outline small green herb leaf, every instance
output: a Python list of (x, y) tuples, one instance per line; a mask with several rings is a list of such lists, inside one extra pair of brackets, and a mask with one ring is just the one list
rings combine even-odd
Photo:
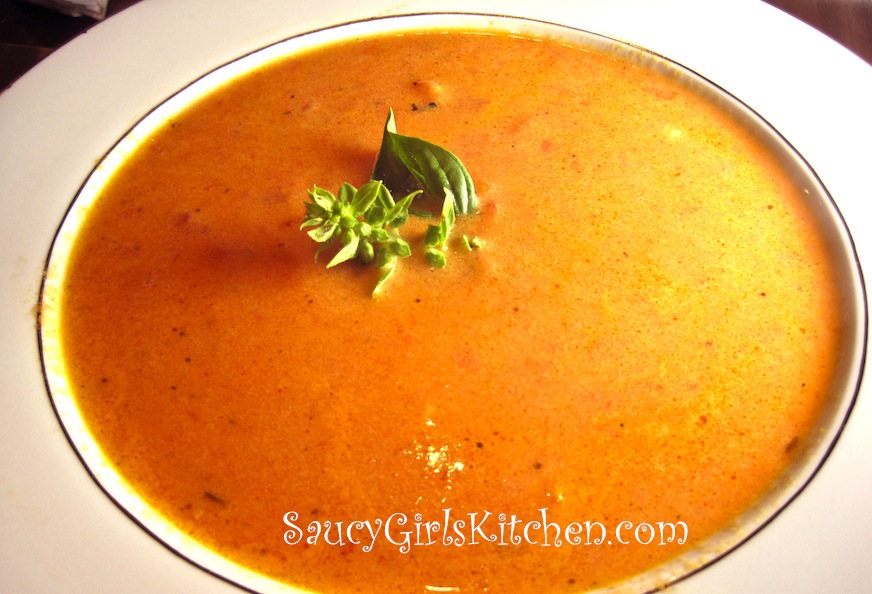
[(409, 208), (413, 199), (422, 192), (418, 190), (407, 195), (399, 202), (395, 204), (385, 215), (385, 224), (397, 227), (401, 226), (408, 220), (409, 214)]
[(381, 184), (367, 183), (358, 190), (351, 202), (351, 209), (355, 216), (360, 216), (364, 215), (368, 212), (379, 196), (379, 190), (385, 187)]
[(427, 230), (425, 238), (425, 244), (429, 247), (444, 247), (456, 221), (455, 208), (452, 197), (449, 192), (444, 199), (439, 225), (430, 225)]
[(314, 208), (320, 208), (322, 212), (330, 213), (335, 199), (329, 191), (316, 186), (309, 194), (313, 201), (313, 203), (307, 205), (307, 207)]
[(382, 180), (393, 192), (407, 193), (420, 188), (432, 195), (444, 199), (449, 193), (452, 195), (456, 211), (462, 214), (471, 213), (477, 211), (477, 200), (472, 179), (464, 165), (454, 154), (439, 146), (415, 137), (397, 134), (393, 111), (391, 109), (385, 125), (382, 142), (373, 173), (371, 178)]
[(358, 256), (363, 263), (367, 263), (371, 262), (374, 258), (375, 253), (373, 245), (371, 240), (367, 239), (363, 239), (360, 243), (358, 250)]
[(439, 225), (429, 225), (425, 234), (424, 243), (426, 247), (425, 255), (430, 265), (436, 268), (444, 268), (447, 264), (447, 258), (443, 250), (456, 220), (455, 209), (455, 205), (453, 198), (449, 192), (444, 199)]
[(425, 252), (425, 256), (429, 264), (434, 268), (444, 268), (447, 264), (447, 259), (445, 255), (442, 251), (432, 247), (428, 247)]
[(308, 233), (311, 238), (317, 242), (323, 243), (329, 241), (333, 238), (334, 234), (338, 227), (338, 222), (331, 220), (321, 223), (321, 226), (311, 230)]
[(342, 248), (327, 265), (327, 269), (336, 265), (354, 258), (357, 254), (358, 247), (360, 240), (358, 233), (354, 229), (350, 229), (342, 236)]
[(471, 238), (464, 234), (461, 239), (462, 244), (465, 249), (470, 252), (474, 250), (482, 248), (482, 242), (479, 238), (475, 237)]

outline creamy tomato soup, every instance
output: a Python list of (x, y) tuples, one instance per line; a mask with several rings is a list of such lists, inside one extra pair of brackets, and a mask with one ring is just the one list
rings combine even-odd
[[(575, 592), (619, 582), (688, 550), (720, 530), (767, 492), (799, 451), (824, 406), (836, 364), (841, 302), (824, 239), (801, 193), (765, 146), (716, 102), (629, 57), (545, 39), (455, 31), (366, 37), (301, 53), (240, 77), (184, 109), (146, 139), (109, 180), (77, 233), (62, 287), (59, 334), (68, 381), (89, 430), (116, 471), (166, 520), (225, 557), (277, 580), (316, 592)], [(378, 272), (353, 262), (328, 269), (301, 226), (308, 189), (367, 182), (390, 108), (400, 131), (446, 147), (462, 159), (477, 184), (479, 213), (458, 218), (458, 231), (483, 240), (472, 253), (450, 242), (446, 269), (433, 270), (418, 250), (402, 262), (376, 299), (370, 295)], [(423, 227), (413, 222), (402, 229), (416, 251)]]

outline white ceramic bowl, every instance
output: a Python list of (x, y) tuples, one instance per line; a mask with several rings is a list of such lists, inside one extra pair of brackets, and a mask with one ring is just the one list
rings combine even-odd
[(57, 340), (58, 314), (57, 305), (70, 249), (89, 206), (113, 172), (150, 133), (192, 102), (216, 89), (224, 82), (251, 71), (268, 62), (290, 56), (298, 51), (338, 40), (391, 31), (428, 30), (471, 28), (554, 37), (602, 49), (663, 73), (685, 85), (691, 91), (711, 99), (764, 141), (798, 185), (802, 187), (832, 250), (843, 297), (843, 336), (838, 370), (825, 411), (793, 465), (767, 495), (722, 532), (674, 560), (619, 585), (622, 591), (643, 592), (668, 584), (702, 568), (738, 546), (773, 519), (797, 495), (814, 476), (838, 438), (858, 393), (865, 355), (867, 314), (862, 276), (853, 243), (841, 214), (810, 166), (779, 133), (750, 108), (709, 81), (682, 66), (650, 52), (596, 34), (534, 20), (484, 15), (456, 14), (431, 14), (388, 17), (351, 23), (296, 36), (237, 59), (209, 73), (178, 92), (147, 115), (109, 151), (85, 183), (68, 212), (52, 246), (42, 291), (40, 330), (45, 375), (54, 406), (68, 438), (88, 470), (107, 495), (149, 533), (195, 565), (244, 588), (263, 592), (296, 591), (226, 560), (195, 541), (156, 514), (108, 463), (80, 414), (66, 379), (61, 350)]

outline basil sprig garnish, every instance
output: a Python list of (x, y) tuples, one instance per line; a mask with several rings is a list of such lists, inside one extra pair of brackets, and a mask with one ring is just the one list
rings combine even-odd
[[(417, 138), (397, 134), (393, 114), (391, 110), (385, 126), (382, 144), (371, 180), (358, 189), (348, 183), (342, 184), (337, 195), (317, 186), (308, 192), (311, 201), (306, 203), (306, 213), (301, 226), (315, 242), (322, 244), (315, 254), (315, 259), (336, 240), (342, 244), (328, 264), (328, 268), (355, 258), (364, 263), (374, 262), (381, 274), (372, 294), (377, 294), (396, 268), (398, 260), (411, 255), (411, 247), (399, 234), (398, 229), (409, 219), (411, 203), (417, 195), (426, 193), (442, 199), (439, 224), (428, 226), (424, 239), (425, 255), (431, 266), (442, 269), (446, 264), (445, 249), (458, 212), (463, 214), (475, 212), (477, 205), (473, 182), (467, 170), (457, 157), (441, 147)], [(471, 242), (464, 236), (464, 246), (468, 249), (480, 247), (481, 243), (476, 239)], [(396, 202), (389, 187), (398, 193), (405, 193), (405, 197)]]
[(373, 292), (377, 293), (396, 267), (397, 259), (410, 256), (411, 252), (409, 244), (399, 236), (397, 230), (409, 217), (408, 207), (419, 191), (412, 192), (398, 202), (394, 201), (391, 194), (381, 181), (374, 180), (364, 184), (359, 190), (347, 183), (342, 184), (337, 195), (317, 186), (308, 192), (312, 201), (306, 203), (306, 214), (300, 229), (311, 228), (307, 233), (314, 241), (323, 244), (315, 254), (316, 259), (336, 239), (343, 245), (326, 266), (332, 267), (356, 257), (364, 263), (375, 261), (382, 274)]

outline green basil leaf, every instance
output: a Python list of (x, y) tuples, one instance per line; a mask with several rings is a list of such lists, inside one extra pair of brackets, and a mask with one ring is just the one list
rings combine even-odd
[(395, 270), (396, 269), (397, 257), (386, 250), (382, 249), (376, 254), (376, 263), (378, 268), (382, 271), (379, 279), (372, 293), (374, 295), (380, 292), (381, 288)]
[(424, 241), (424, 245), (430, 247), (436, 247), (440, 245), (443, 240), (441, 236), (441, 231), (440, 226), (436, 225), (428, 225), (425, 234)]
[(315, 241), (321, 243), (326, 242), (331, 240), (335, 232), (338, 228), (338, 222), (330, 220), (320, 227), (308, 231), (308, 235)]
[(455, 208), (450, 192), (444, 199), (442, 211), (439, 225), (429, 225), (426, 231), (424, 241), (425, 245), (429, 247), (442, 247), (446, 242), (456, 221)]
[(409, 244), (404, 240), (396, 236), (393, 241), (388, 244), (388, 249), (394, 254), (399, 257), (403, 258), (408, 257), (411, 253), (411, 248)]
[[(332, 193), (325, 189), (315, 186), (309, 193), (309, 195), (312, 199), (315, 205), (316, 205), (328, 213), (332, 212), (333, 206), (335, 204), (336, 200)], [(307, 203), (307, 211), (309, 205)]]
[(300, 229), (304, 229), (310, 227), (318, 227), (324, 223), (324, 219), (319, 217), (315, 217), (317, 218), (313, 218), (305, 219), (301, 224)]
[(337, 199), (340, 204), (351, 204), (357, 192), (356, 188), (348, 182), (343, 182), (341, 186), (337, 195)]
[(351, 203), (352, 210), (355, 216), (365, 215), (378, 198), (380, 189), (383, 184), (379, 181), (372, 181), (363, 185), (356, 193)]
[(360, 239), (358, 234), (353, 230), (348, 230), (342, 238), (342, 242), (343, 246), (340, 250), (327, 265), (327, 269), (344, 262), (356, 257)]
[(363, 263), (367, 263), (371, 262), (374, 258), (375, 251), (372, 242), (368, 239), (360, 240), (360, 244), (358, 250), (358, 256)]
[(374, 181), (378, 181), (379, 185), (378, 201), (382, 208), (386, 211), (391, 210), (395, 206), (395, 202), (392, 195), (390, 191), (381, 181), (376, 180)]
[(447, 264), (447, 260), (445, 254), (441, 251), (435, 248), (430, 247), (426, 249), (425, 255), (428, 262), (433, 268), (445, 268)]
[(418, 190), (409, 194), (398, 202), (386, 213), (384, 223), (386, 225), (391, 225), (394, 227), (399, 227), (407, 221), (408, 217), (408, 210), (411, 203), (414, 198), (422, 192)]
[(380, 227), (385, 224), (386, 214), (385, 209), (379, 205), (375, 205), (365, 214), (365, 221), (373, 227)]
[(394, 193), (408, 193), (421, 188), (428, 193), (443, 199), (448, 195), (452, 195), (457, 212), (463, 214), (475, 212), (477, 208), (477, 200), (472, 179), (464, 165), (454, 154), (439, 146), (415, 137), (397, 134), (393, 111), (390, 110), (384, 129), (382, 143), (371, 179), (381, 180)]
[(389, 242), (391, 238), (391, 236), (387, 230), (378, 226), (377, 228), (373, 228), (372, 235), (372, 239), (376, 242), (381, 244)]

